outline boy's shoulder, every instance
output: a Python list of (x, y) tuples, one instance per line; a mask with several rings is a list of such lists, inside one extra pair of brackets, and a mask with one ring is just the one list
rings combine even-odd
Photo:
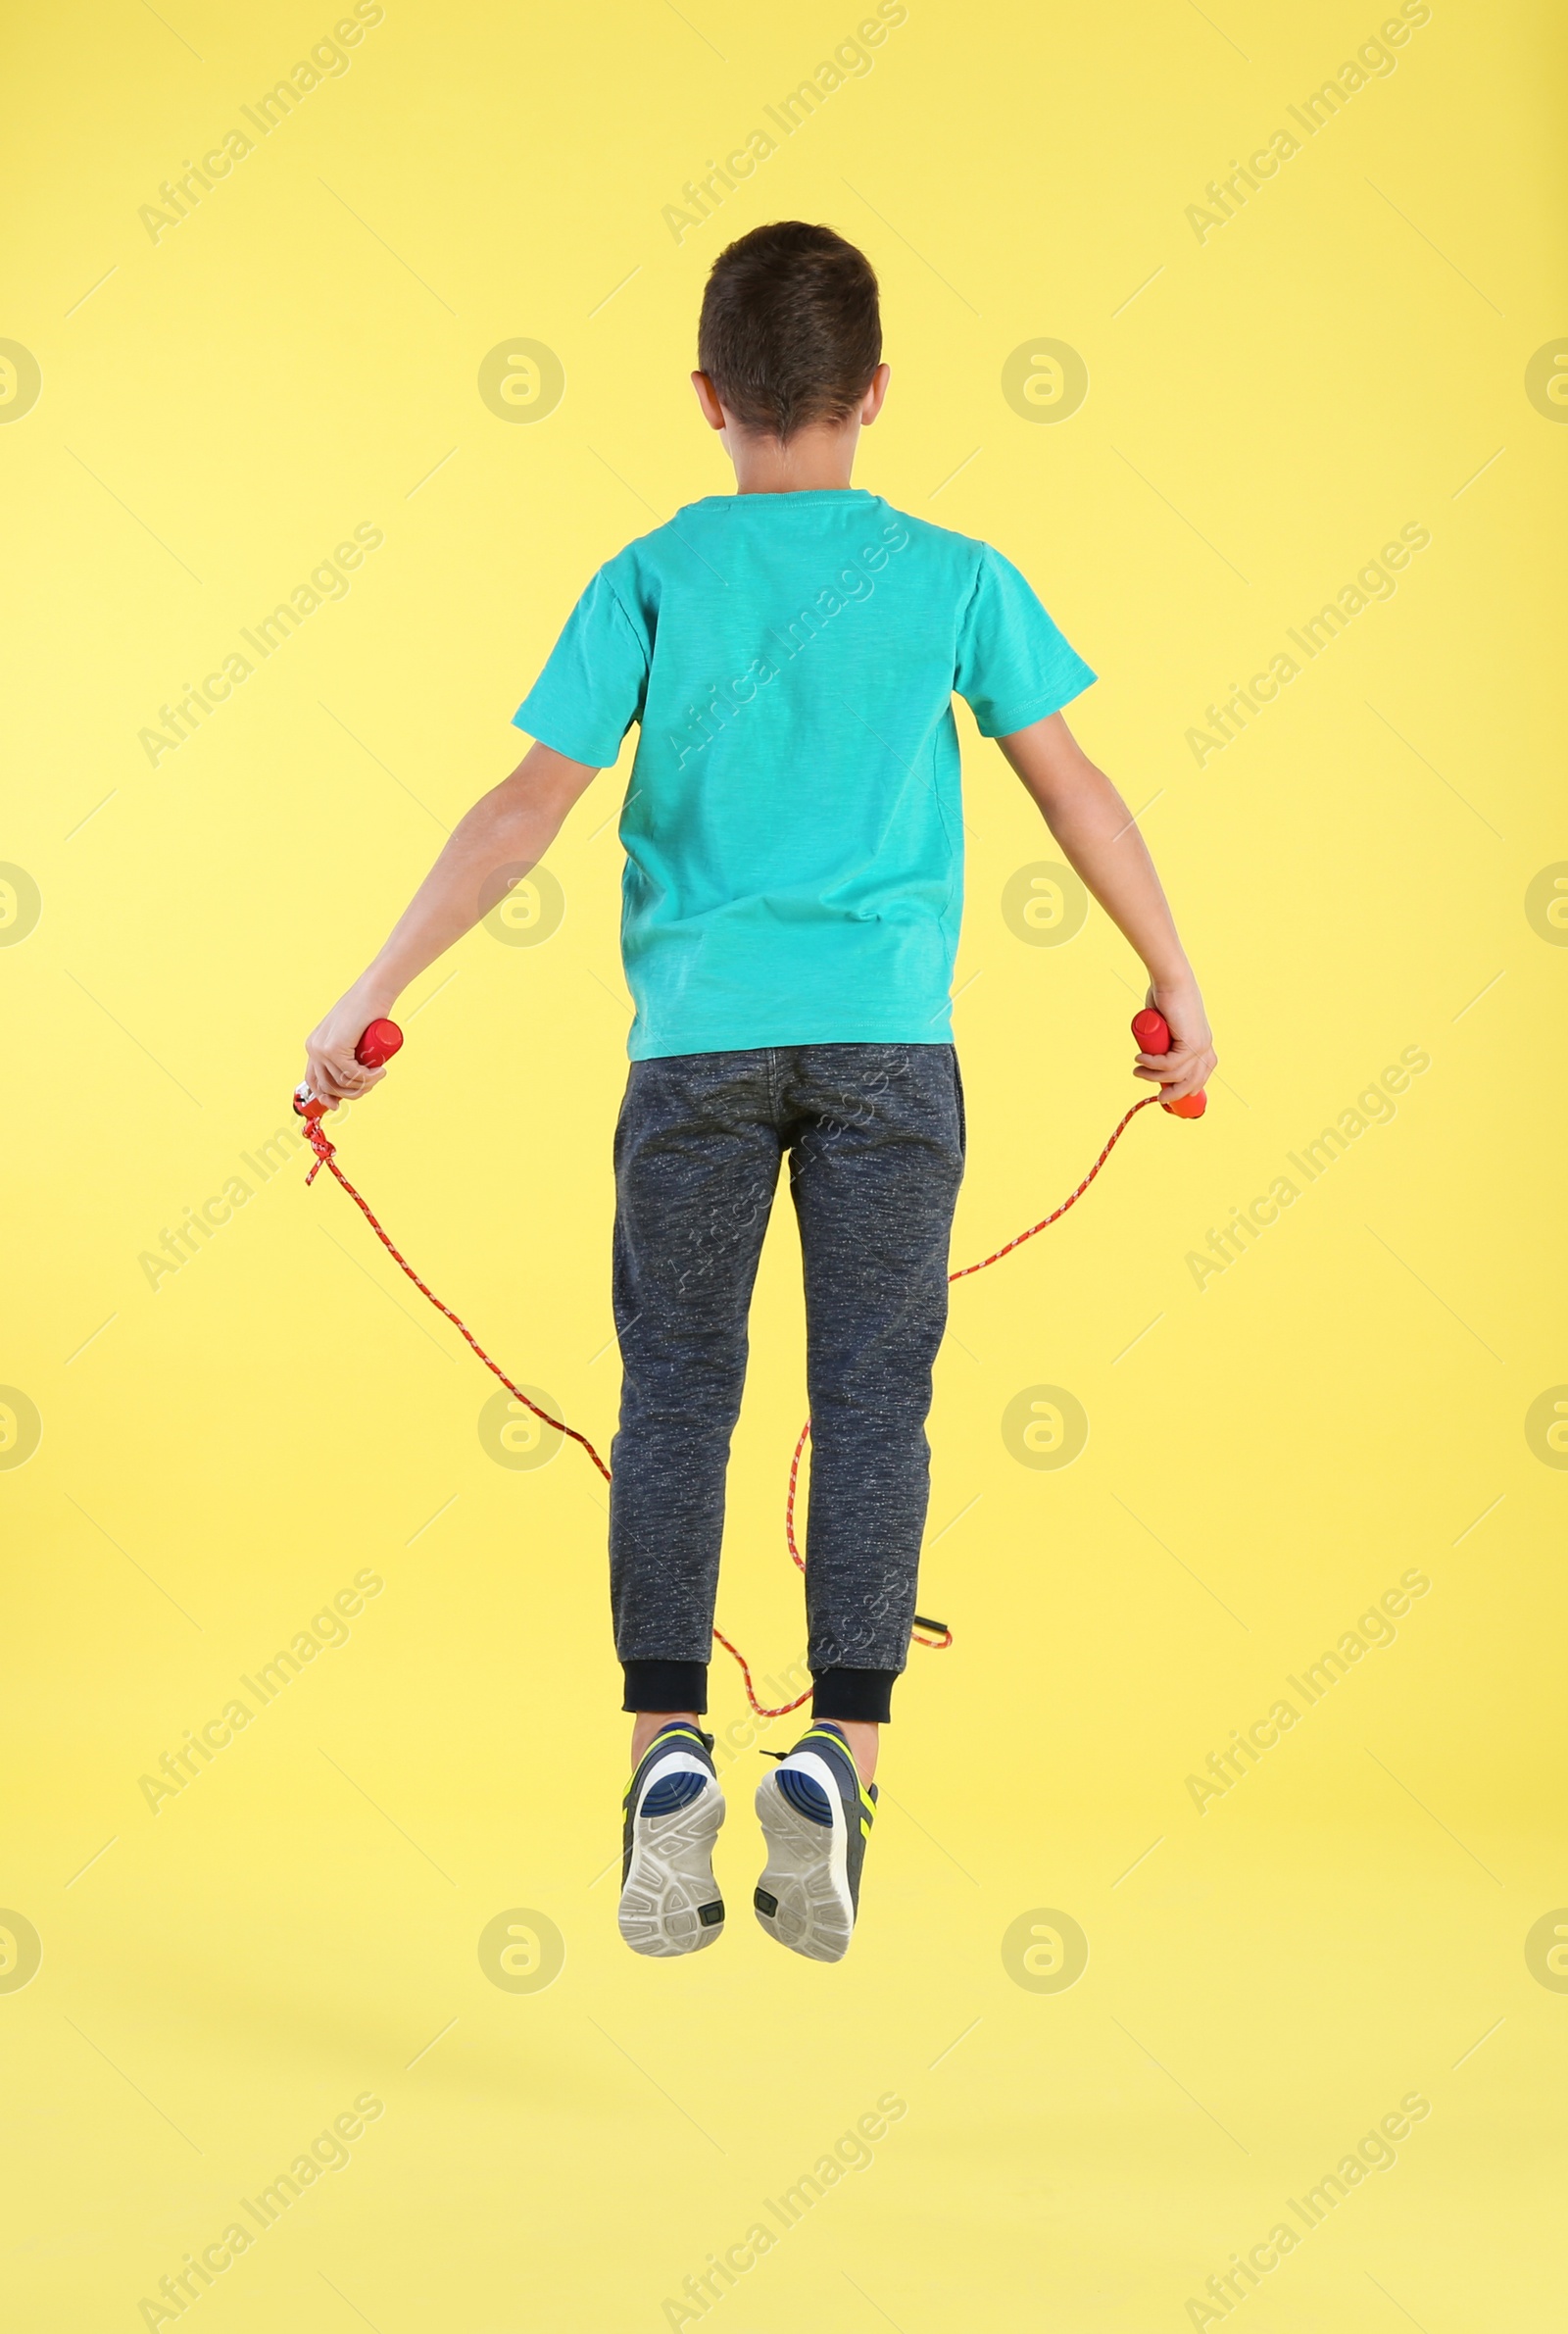
[[(743, 507), (773, 498), (715, 494), (679, 508), (668, 521), (626, 542), (600, 570), (612, 586), (633, 584), (639, 576), (707, 555), (713, 543), (750, 516)], [(917, 547), (926, 563), (971, 582), (983, 561), (1004, 557), (986, 541), (942, 526), (895, 505), (879, 495), (866, 491), (852, 508), (862, 516), (872, 543), (880, 539), (899, 549)]]
[(992, 550), (985, 541), (937, 524), (915, 514), (902, 510), (878, 497), (876, 503), (881, 513), (931, 558), (970, 574)]

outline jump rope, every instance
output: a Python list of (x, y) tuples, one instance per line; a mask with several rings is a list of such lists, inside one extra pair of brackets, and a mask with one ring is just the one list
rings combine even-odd
[[(464, 1321), (424, 1282), (396, 1246), (363, 1196), (341, 1169), (321, 1121), (329, 1106), (303, 1083), (293, 1097), (293, 1110), (302, 1118), (315, 1161), (306, 1177), (307, 1188), (324, 1166), (357, 1207), (405, 1276), (458, 1331), (480, 1362), (526, 1411), (581, 1448), (607, 1484), (612, 1479), (610, 1465), (586, 1434), (551, 1415), (524, 1393), (487, 1353)], [(1150, 1093), (1124, 1113), (1083, 1179), (1056, 1209), (987, 1257), (949, 1273), (950, 1284), (989, 1268), (1064, 1217), (1085, 1195), (1135, 1117), (1161, 1097)], [(383, 1068), (403, 1046), (403, 1034), (396, 1022), (383, 1018), (370, 1021), (356, 1046), (356, 1060), (365, 1068)], [(804, 1573), (807, 1565), (797, 1541), (795, 1514), (800, 1466), (812, 1429), (808, 1416), (795, 1446), (789, 1471), (784, 1519), (787, 1548), (794, 1564)], [(794, 1701), (772, 1709), (758, 1701), (750, 1668), (739, 1649), (715, 1625), (712, 1635), (739, 1665), (752, 1712), (760, 1717), (778, 1718), (801, 1707), (809, 1697), (809, 1687)], [(1130, 1027), (1143, 1053), (1161, 1056), (1171, 1051), (1171, 1032), (1163, 1017), (1152, 1007), (1134, 1016)], [(951, 1628), (916, 1614), (913, 1620), (914, 1641), (932, 1650), (946, 1650), (954, 1642)], [(1188, 1120), (1201, 1117), (1207, 1105), (1205, 1092), (1161, 1104), (1166, 1113)]]

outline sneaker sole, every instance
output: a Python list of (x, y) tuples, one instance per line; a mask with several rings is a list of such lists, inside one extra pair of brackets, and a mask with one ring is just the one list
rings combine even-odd
[(802, 1957), (824, 1962), (840, 1962), (847, 1953), (855, 1926), (855, 1912), (847, 1881), (847, 1836), (836, 1785), (823, 1761), (802, 1758), (795, 1763), (809, 1773), (814, 1767), (834, 1813), (831, 1826), (821, 1825), (801, 1814), (782, 1794), (776, 1773), (766, 1773), (757, 1788), (755, 1806), (767, 1845), (767, 1862), (753, 1898), (758, 1921), (768, 1936)]
[(697, 1800), (667, 1816), (635, 1819), (632, 1859), (621, 1894), (617, 1918), (620, 1935), (631, 1950), (647, 1957), (667, 1958), (705, 1950), (722, 1934), (725, 1911), (711, 1865), (712, 1847), (725, 1818), (725, 1802), (716, 1781), (709, 1779)]

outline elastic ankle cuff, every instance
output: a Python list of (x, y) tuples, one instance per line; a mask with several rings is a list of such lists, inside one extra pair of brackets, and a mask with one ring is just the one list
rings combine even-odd
[(708, 1708), (708, 1666), (707, 1663), (655, 1660), (639, 1660), (623, 1663), (625, 1691), (622, 1708), (627, 1713), (691, 1711), (700, 1714)]
[(813, 1676), (812, 1716), (817, 1719), (885, 1723), (891, 1720), (891, 1693), (900, 1671), (844, 1668), (828, 1670)]

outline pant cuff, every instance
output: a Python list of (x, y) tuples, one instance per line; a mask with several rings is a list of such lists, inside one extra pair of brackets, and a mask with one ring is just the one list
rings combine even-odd
[(812, 1716), (821, 1719), (886, 1723), (890, 1721), (892, 1689), (900, 1671), (843, 1667), (813, 1674)]
[(689, 1711), (704, 1713), (708, 1706), (708, 1664), (701, 1662), (658, 1660), (636, 1660), (623, 1663), (625, 1693), (622, 1708), (627, 1713)]

